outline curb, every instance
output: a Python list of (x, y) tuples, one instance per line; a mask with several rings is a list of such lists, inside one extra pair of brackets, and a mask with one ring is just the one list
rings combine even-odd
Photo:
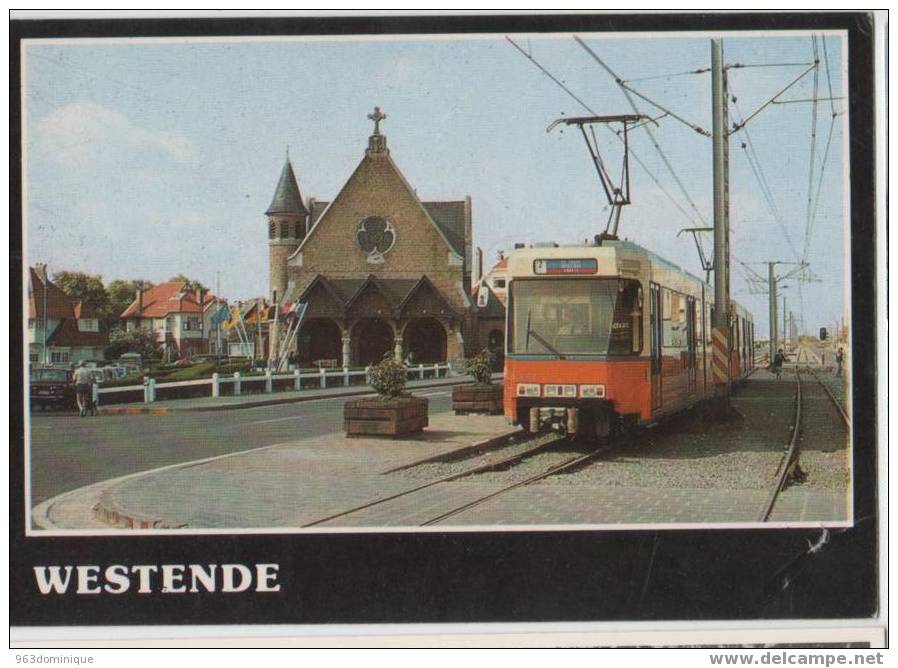
[(176, 529), (185, 528), (187, 524), (179, 524), (159, 519), (154, 519), (121, 509), (112, 501), (103, 499), (108, 494), (108, 490), (102, 493), (99, 501), (91, 509), (94, 517), (100, 521), (116, 528), (129, 529)]
[[(187, 407), (98, 407), (98, 414), (103, 415), (163, 415), (175, 412), (211, 412), (229, 410), (237, 410), (301, 402), (367, 395), (374, 394), (373, 389), (367, 387), (354, 391), (336, 393), (329, 396), (325, 395), (307, 396), (295, 396), (249, 401), (244, 403)], [(471, 382), (470, 378), (464, 377), (452, 382), (434, 383), (414, 386), (411, 391), (444, 387), (450, 387)]]

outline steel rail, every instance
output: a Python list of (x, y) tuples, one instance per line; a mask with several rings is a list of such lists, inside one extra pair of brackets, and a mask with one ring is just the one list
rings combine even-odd
[(816, 371), (810, 368), (809, 370), (824, 390), (840, 414), (846, 427), (850, 427), (850, 418), (842, 405), (829, 388), (817, 375)]
[(519, 461), (550, 447), (564, 439), (562, 435), (556, 434), (542, 434), (535, 439), (536, 445), (524, 451), (495, 462), (486, 463), (461, 472), (442, 477), (414, 487), (328, 516), (303, 525), (303, 528), (311, 527), (370, 508), (445, 482), (449, 482), (466, 476), (499, 468)]
[(779, 494), (785, 486), (788, 476), (797, 464), (798, 460), (799, 449), (798, 445), (800, 430), (802, 395), (801, 388), (801, 373), (796, 369), (796, 408), (792, 434), (786, 456), (782, 461), (775, 477), (776, 484), (764, 507), (763, 511), (759, 517), (759, 521), (764, 522), (768, 521)]
[(502, 494), (556, 474), (584, 463), (603, 453), (607, 450), (602, 448), (583, 455), (579, 455), (523, 480), (509, 485), (489, 494), (444, 513), (423, 523), (419, 526), (431, 526), (441, 521), (484, 503)]

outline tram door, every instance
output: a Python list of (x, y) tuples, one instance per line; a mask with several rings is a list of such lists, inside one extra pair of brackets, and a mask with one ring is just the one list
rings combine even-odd
[(651, 338), (651, 384), (652, 406), (653, 411), (661, 408), (662, 398), (662, 370), (661, 365), (662, 327), (660, 288), (657, 284), (652, 283), (650, 287), (650, 316)]
[(689, 296), (687, 299), (687, 394), (694, 395), (696, 391), (696, 361), (697, 357), (696, 352), (696, 305), (694, 297)]

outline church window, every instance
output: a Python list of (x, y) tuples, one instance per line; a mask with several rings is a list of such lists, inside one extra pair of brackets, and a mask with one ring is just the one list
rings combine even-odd
[(272, 239), (276, 237), (276, 223), (274, 222), (270, 222), (269, 227), (269, 238), (273, 238)]
[(383, 256), (394, 246), (396, 238), (396, 231), (391, 223), (380, 217), (369, 217), (360, 222), (357, 232), (357, 242), (361, 250), (367, 254), (369, 262), (383, 262)]
[(280, 238), (286, 238), (290, 236), (288, 227), (289, 223), (283, 220), (280, 225)]

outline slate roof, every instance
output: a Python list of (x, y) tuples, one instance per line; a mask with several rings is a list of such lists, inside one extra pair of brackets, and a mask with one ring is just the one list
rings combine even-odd
[(122, 319), (139, 317), (148, 318), (159, 318), (164, 317), (171, 313), (201, 313), (216, 299), (213, 294), (203, 294), (203, 306), (197, 301), (196, 294), (192, 291), (184, 292), (184, 282), (165, 282), (144, 291), (142, 295), (142, 309), (138, 309), (136, 297), (120, 316)]
[(310, 210), (309, 229), (317, 222), (321, 215), (329, 205), (331, 203), (327, 201), (310, 200)]
[(465, 254), (465, 201), (430, 201), (422, 203), (427, 212), (444, 234), (455, 252), (464, 258)]
[[(369, 276), (363, 279), (329, 278), (319, 274), (315, 279), (329, 286), (342, 303), (341, 306), (345, 308), (359, 292), (365, 284), (370, 280), (375, 283), (387, 300), (392, 308), (397, 309), (402, 305), (420, 283), (427, 280), (424, 276), (418, 279), (396, 278), (384, 278)], [(303, 299), (308, 291), (308, 286), (299, 299)], [(433, 288), (439, 293), (439, 289)], [(449, 302), (443, 297), (443, 301)]]
[(290, 213), (305, 216), (308, 212), (303, 202), (292, 166), (288, 158), (283, 168), (271, 203), (266, 211), (266, 215), (281, 213)]
[[(487, 304), (483, 307), (477, 306), (477, 312), (480, 317), (489, 317), (504, 318), (507, 310), (490, 286), (483, 284), (487, 291)], [(472, 292), (473, 302), (476, 306), (480, 286), (477, 286)]]

